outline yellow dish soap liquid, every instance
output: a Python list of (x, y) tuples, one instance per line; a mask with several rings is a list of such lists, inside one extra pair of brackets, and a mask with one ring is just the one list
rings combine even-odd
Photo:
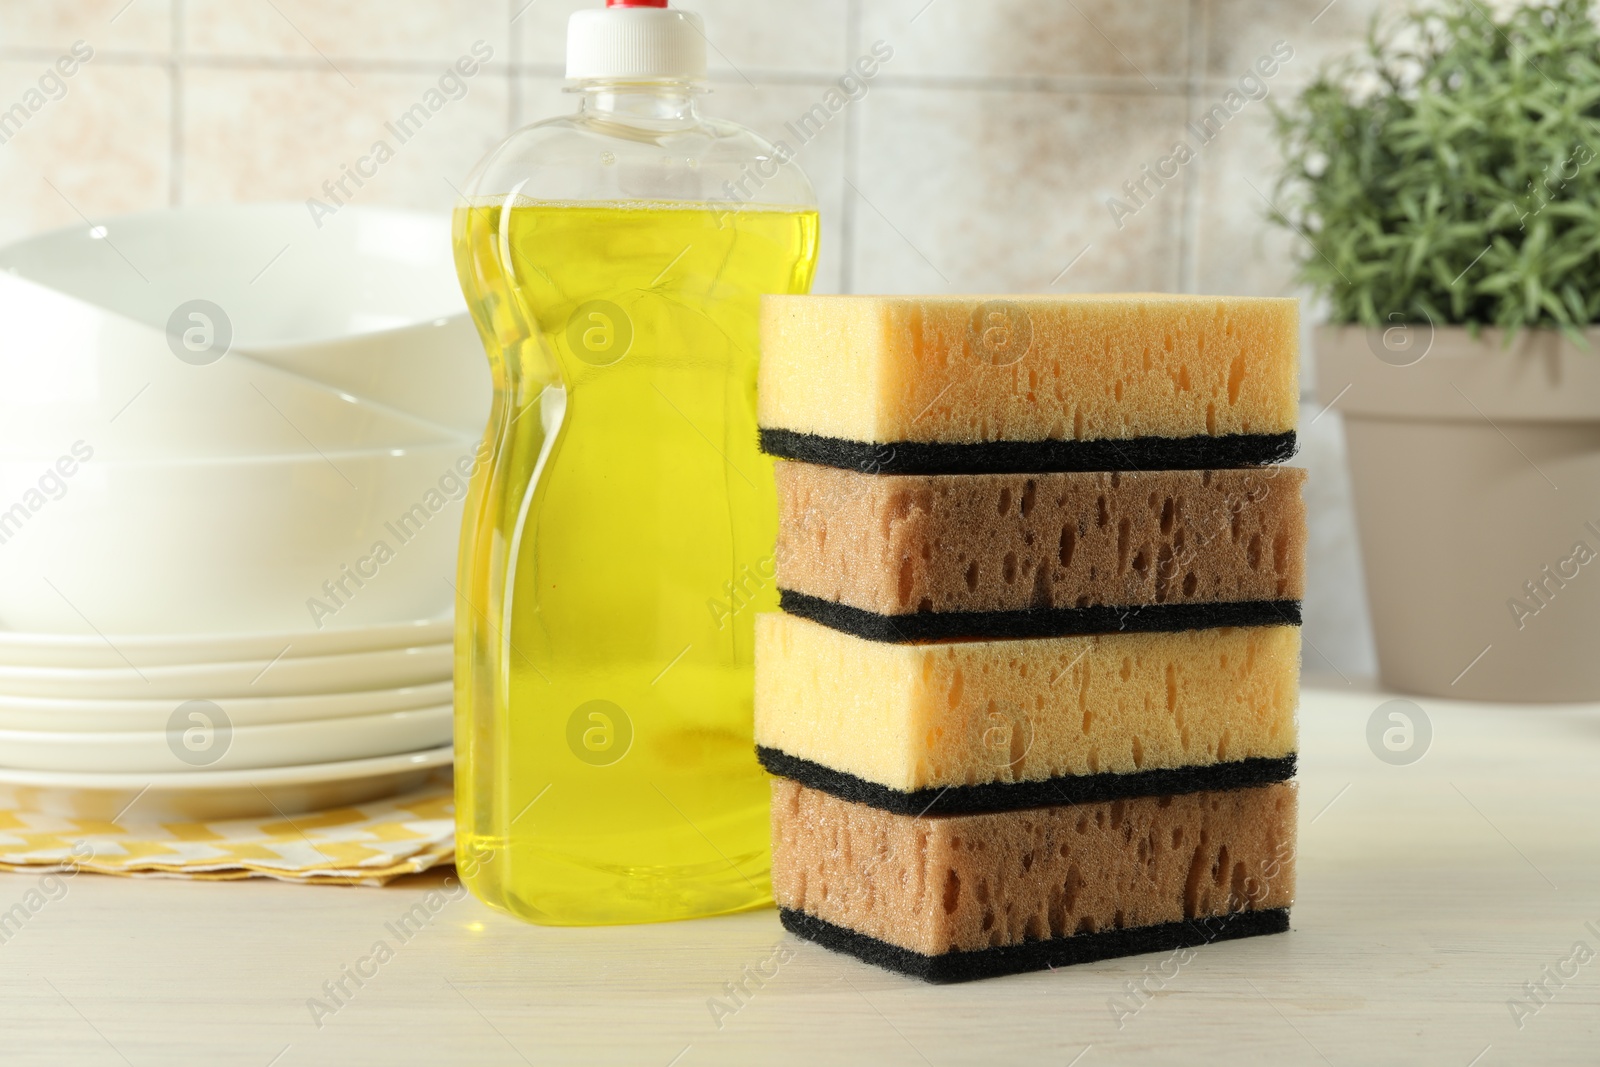
[(806, 292), (815, 268), (819, 226), (811, 187), (785, 152), (739, 126), (701, 117), (697, 104), (706, 58), (699, 18), (660, 2), (578, 11), (569, 23), (568, 76), (581, 102), (576, 114), (519, 129), (477, 166), (454, 217), (459, 276), (494, 370), (495, 400), (467, 505), (457, 585), (455, 750), (459, 872), (480, 899), (529, 921), (550, 924), (649, 923), (736, 911), (769, 904), (768, 788), (752, 751), (752, 617), (774, 607), (775, 504), (770, 461), (758, 454), (755, 397), (759, 295)]

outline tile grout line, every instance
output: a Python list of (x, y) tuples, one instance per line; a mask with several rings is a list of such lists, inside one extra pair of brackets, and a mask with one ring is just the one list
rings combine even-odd
[[(1186, 95), (1188, 88), (1185, 78), (1159, 74), (1149, 83), (1144, 78), (1114, 75), (1014, 75), (948, 74), (885, 74), (880, 75), (876, 83), (896, 88), (989, 91), (1010, 93), (1029, 92), (1051, 95), (1115, 95), (1149, 97), (1174, 97)], [(782, 73), (757, 71), (755, 76)]]
[[(1198, 291), (1200, 229), (1198, 204), (1205, 160), (1201, 159), (1191, 169), (1187, 167), (1180, 193), (1180, 208), (1177, 223), (1178, 267), (1178, 288), (1180, 292), (1192, 293)], [(1207, 0), (1189, 0), (1186, 12), (1185, 60), (1186, 64), (1184, 115), (1186, 124), (1194, 120), (1200, 91), (1209, 60), (1209, 16)]]
[(507, 134), (521, 126), (521, 87), (522, 77), (520, 65), (521, 53), (521, 34), (514, 20), (520, 12), (519, 5), (524, 0), (507, 0), (506, 16), (507, 20), (507, 63), (506, 68), (507, 88)]
[[(853, 191), (857, 184), (858, 166), (859, 123), (856, 115), (857, 107), (844, 109), (844, 144), (842, 166), (844, 186), (841, 192), (839, 290), (843, 293), (853, 293), (855, 284), (856, 212), (856, 196)], [(845, 21), (846, 64), (852, 61), (860, 41), (860, 0), (846, 0)], [(862, 99), (860, 107), (869, 106), (869, 99)]]
[(170, 102), (169, 120), (171, 124), (169, 132), (169, 201), (172, 206), (182, 205), (184, 196), (184, 135), (186, 77), (184, 57), (186, 11), (184, 0), (170, 0), (170, 56), (168, 61)]
[[(951, 75), (910, 75), (885, 72), (875, 77), (874, 85), (901, 90), (938, 90), (1068, 95), (1188, 98), (1189, 88), (1181, 78), (1157, 75), (1158, 88), (1153, 90), (1140, 79), (1109, 75), (1058, 76)], [(326, 71), (326, 62), (316, 57), (183, 53), (185, 69)], [(745, 78), (729, 70), (713, 68), (708, 75), (712, 85), (800, 86), (826, 88), (835, 84), (840, 73), (834, 70), (744, 69)], [(446, 60), (379, 59), (332, 56), (342, 69), (371, 73), (436, 75)], [(166, 67), (172, 63), (171, 57), (160, 52), (96, 50), (95, 62), (109, 65)], [(559, 80), (565, 78), (562, 64), (517, 61), (485, 73), (502, 78), (544, 77)], [(50, 61), (57, 56), (55, 49), (0, 46), (0, 61)], [(1209, 79), (1220, 86), (1228, 83), (1223, 79)]]

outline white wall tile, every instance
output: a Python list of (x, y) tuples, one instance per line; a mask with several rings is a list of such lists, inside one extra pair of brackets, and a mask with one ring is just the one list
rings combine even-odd
[(1342, 421), (1335, 410), (1319, 416), (1322, 404), (1308, 401), (1302, 408), (1300, 423), (1300, 451), (1293, 463), (1308, 469), (1305, 497), (1308, 515), (1307, 586), (1303, 609), (1303, 663), (1307, 673), (1354, 680), (1376, 675), (1376, 659), (1361, 568)]
[(183, 13), (185, 49), (207, 57), (328, 59), (334, 62), (341, 58), (448, 63), (467, 53), (476, 41), (486, 42), (503, 61), (506, 50), (508, 12), (499, 0), (408, 0), (404, 3), (364, 0), (185, 0)]
[(924, 76), (1073, 77), (1148, 79), (1163, 87), (1187, 73), (1186, 36), (1188, 5), (1171, 1), (1135, 4), (1098, 0), (1041, 3), (1034, 0), (864, 0), (860, 39), (867, 43), (882, 39), (895, 48), (894, 72)]
[(364, 74), (357, 90), (334, 72), (298, 71), (291, 78), (276, 70), (190, 70), (184, 116), (184, 182), (186, 199), (195, 202), (329, 199), (322, 188), (383, 140), (394, 156), (357, 190), (350, 202), (448, 210), (456, 200), (451, 185), (459, 186), (480, 157), (504, 134), (506, 80), (484, 73), (470, 80), (465, 97), (447, 101), (414, 136), (404, 142), (385, 126), (422, 99), (435, 82), (430, 74)]
[[(168, 203), (170, 149), (169, 144), (170, 78), (162, 67), (97, 64), (92, 61), (65, 80), (65, 96), (44, 102), (0, 147), (0, 242), (52, 228), (83, 223), (81, 219), (156, 208)], [(0, 62), (0, 99), (8, 107), (37, 86), (45, 65), (34, 60)]]
[[(1140, 164), (1160, 157), (1183, 123), (1183, 101), (1177, 97), (884, 88), (876, 88), (859, 106), (860, 167), (857, 182), (853, 289), (870, 292), (954, 291), (1007, 292), (1169, 290), (1177, 287), (1178, 228), (1183, 189), (1171, 184), (1118, 229), (1106, 204), (1124, 181), (1138, 176)], [(1062, 271), (1089, 245), (1089, 250), (1063, 275)]]
[(788, 0), (685, 0), (677, 5), (702, 15), (709, 45), (707, 62), (714, 70), (727, 67), (754, 73), (769, 71), (838, 73), (855, 57), (847, 55), (847, 3), (843, 0), (807, 0), (803, 4)]
[(1206, 72), (1211, 78), (1233, 80), (1245, 73), (1279, 41), (1293, 50), (1293, 57), (1283, 65), (1281, 77), (1285, 84), (1298, 85), (1310, 81), (1320, 66), (1360, 46), (1370, 20), (1376, 12), (1387, 16), (1407, 6), (1392, 0), (1294, 0), (1206, 0), (1205, 16)]
[(523, 75), (516, 80), (520, 106), (520, 124), (524, 125), (554, 117), (571, 114), (577, 109), (579, 102), (577, 95), (565, 91), (566, 82), (560, 77)]
[(1292, 296), (1297, 289), (1293, 279), (1295, 256), (1307, 247), (1294, 232), (1269, 222), (1281, 160), (1272, 132), (1272, 118), (1265, 100), (1249, 102), (1205, 142), (1190, 127), (1184, 138), (1198, 153), (1190, 165), (1198, 179), (1197, 243), (1198, 261), (1195, 284), (1199, 291), (1241, 295)]
[(571, 14), (578, 9), (592, 7), (586, 0), (518, 0), (511, 25), (513, 33), (518, 34), (520, 49), (520, 62), (541, 65), (559, 70), (564, 69), (567, 23)]
[(6, 0), (0, 7), (0, 48), (67, 50), (75, 41), (82, 40), (98, 51), (168, 53), (171, 45), (171, 0), (74, 0), (67, 2), (44, 0)]

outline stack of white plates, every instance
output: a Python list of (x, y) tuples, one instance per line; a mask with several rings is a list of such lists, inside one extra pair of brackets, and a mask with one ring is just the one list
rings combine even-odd
[(298, 204), (161, 211), (48, 234), (0, 250), (0, 804), (105, 816), (132, 802), (143, 816), (217, 818), (362, 801), (409, 786), (450, 761), (453, 568), (462, 504), (489, 401), (488, 371), (453, 277), (447, 219), (350, 207), (318, 228)]
[(302, 633), (214, 636), (89, 636), (0, 633), (0, 800), (35, 810), (114, 814), (133, 805), (141, 817), (217, 818), (354, 803), (411, 787), (451, 761), (451, 623), (444, 620)]

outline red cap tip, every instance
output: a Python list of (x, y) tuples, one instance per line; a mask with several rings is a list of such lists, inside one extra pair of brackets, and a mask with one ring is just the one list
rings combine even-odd
[(669, 0), (607, 0), (606, 6), (609, 8), (614, 7), (635, 7), (666, 8)]

